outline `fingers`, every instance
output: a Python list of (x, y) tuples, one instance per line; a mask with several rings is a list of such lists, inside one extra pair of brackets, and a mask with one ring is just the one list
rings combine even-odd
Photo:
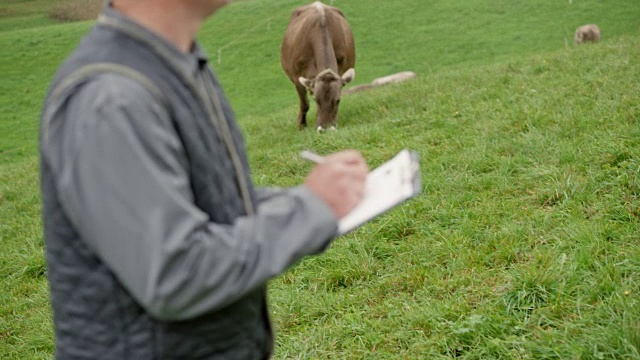
[(360, 152), (355, 150), (344, 150), (330, 155), (325, 157), (325, 161), (336, 161), (343, 162), (351, 164), (365, 164), (366, 166), (366, 161)]
[(360, 152), (355, 150), (346, 150), (344, 151), (338, 152), (325, 157), (324, 163), (335, 163), (337, 167), (341, 165), (347, 167), (344, 171), (349, 171), (352, 175), (362, 179), (366, 178), (369, 171), (366, 161)]
[(341, 218), (347, 214), (361, 202), (364, 195), (366, 179), (369, 170), (365, 160), (359, 152), (351, 150), (340, 152), (327, 156), (322, 163), (316, 166), (305, 181), (305, 185), (325, 201), (333, 211), (337, 218)]
[(333, 170), (337, 172), (336, 176), (346, 176), (351, 179), (348, 180), (360, 182), (365, 180), (367, 175), (368, 175), (369, 169), (365, 159), (359, 151), (353, 150), (347, 150), (339, 152), (326, 156), (323, 164), (333, 166), (336, 168)]

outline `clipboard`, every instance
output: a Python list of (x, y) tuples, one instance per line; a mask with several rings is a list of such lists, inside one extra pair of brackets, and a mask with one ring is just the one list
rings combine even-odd
[(339, 221), (338, 228), (338, 234), (343, 235), (370, 221), (376, 217), (420, 194), (422, 189), (419, 156), (417, 152), (404, 149), (391, 159), (370, 172), (365, 183), (365, 195), (363, 201), (348, 214)]

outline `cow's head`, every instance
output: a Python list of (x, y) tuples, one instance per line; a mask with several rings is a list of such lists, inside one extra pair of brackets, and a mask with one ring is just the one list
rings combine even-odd
[(335, 129), (337, 125), (337, 116), (341, 95), (341, 91), (343, 87), (354, 79), (355, 75), (355, 71), (352, 67), (341, 76), (331, 69), (324, 70), (317, 75), (315, 79), (309, 79), (302, 77), (298, 79), (300, 83), (308, 89), (315, 101), (318, 107), (316, 126), (319, 132), (329, 127)]

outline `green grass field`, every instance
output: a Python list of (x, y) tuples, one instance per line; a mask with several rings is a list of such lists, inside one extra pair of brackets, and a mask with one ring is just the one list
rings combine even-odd
[[(421, 153), (423, 194), (335, 242), (324, 255), (306, 259), (270, 283), (270, 299), (277, 343), (275, 359), (640, 359), (640, 7), (637, 0), (600, 1), (400, 0), (374, 3), (366, 0), (335, 1), (352, 25), (357, 44), (356, 86), (397, 71), (413, 70), (419, 79), (344, 97), (340, 111), (340, 131), (321, 135), (296, 129), (297, 96), (279, 66), (279, 46), (291, 9), (307, 2), (287, 0), (251, 0), (231, 5), (206, 24), (200, 36), (244, 129), (256, 184), (286, 186), (301, 183), (311, 166), (296, 156), (305, 147), (323, 154), (347, 148), (359, 148), (374, 168), (405, 147)], [(9, 0), (0, 5), (1, 72), (0, 85), (0, 243), (0, 359), (48, 359), (54, 350), (40, 215), (37, 145), (39, 113), (47, 86), (57, 67), (92, 23), (56, 23), (46, 17), (48, 1)], [(601, 26), (602, 42), (573, 47), (573, 32), (577, 26), (593, 22)]]

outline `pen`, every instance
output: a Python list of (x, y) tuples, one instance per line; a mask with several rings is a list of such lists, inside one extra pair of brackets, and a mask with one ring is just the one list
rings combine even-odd
[(300, 156), (305, 159), (317, 163), (322, 163), (325, 159), (321, 156), (308, 150), (304, 150), (300, 152)]

